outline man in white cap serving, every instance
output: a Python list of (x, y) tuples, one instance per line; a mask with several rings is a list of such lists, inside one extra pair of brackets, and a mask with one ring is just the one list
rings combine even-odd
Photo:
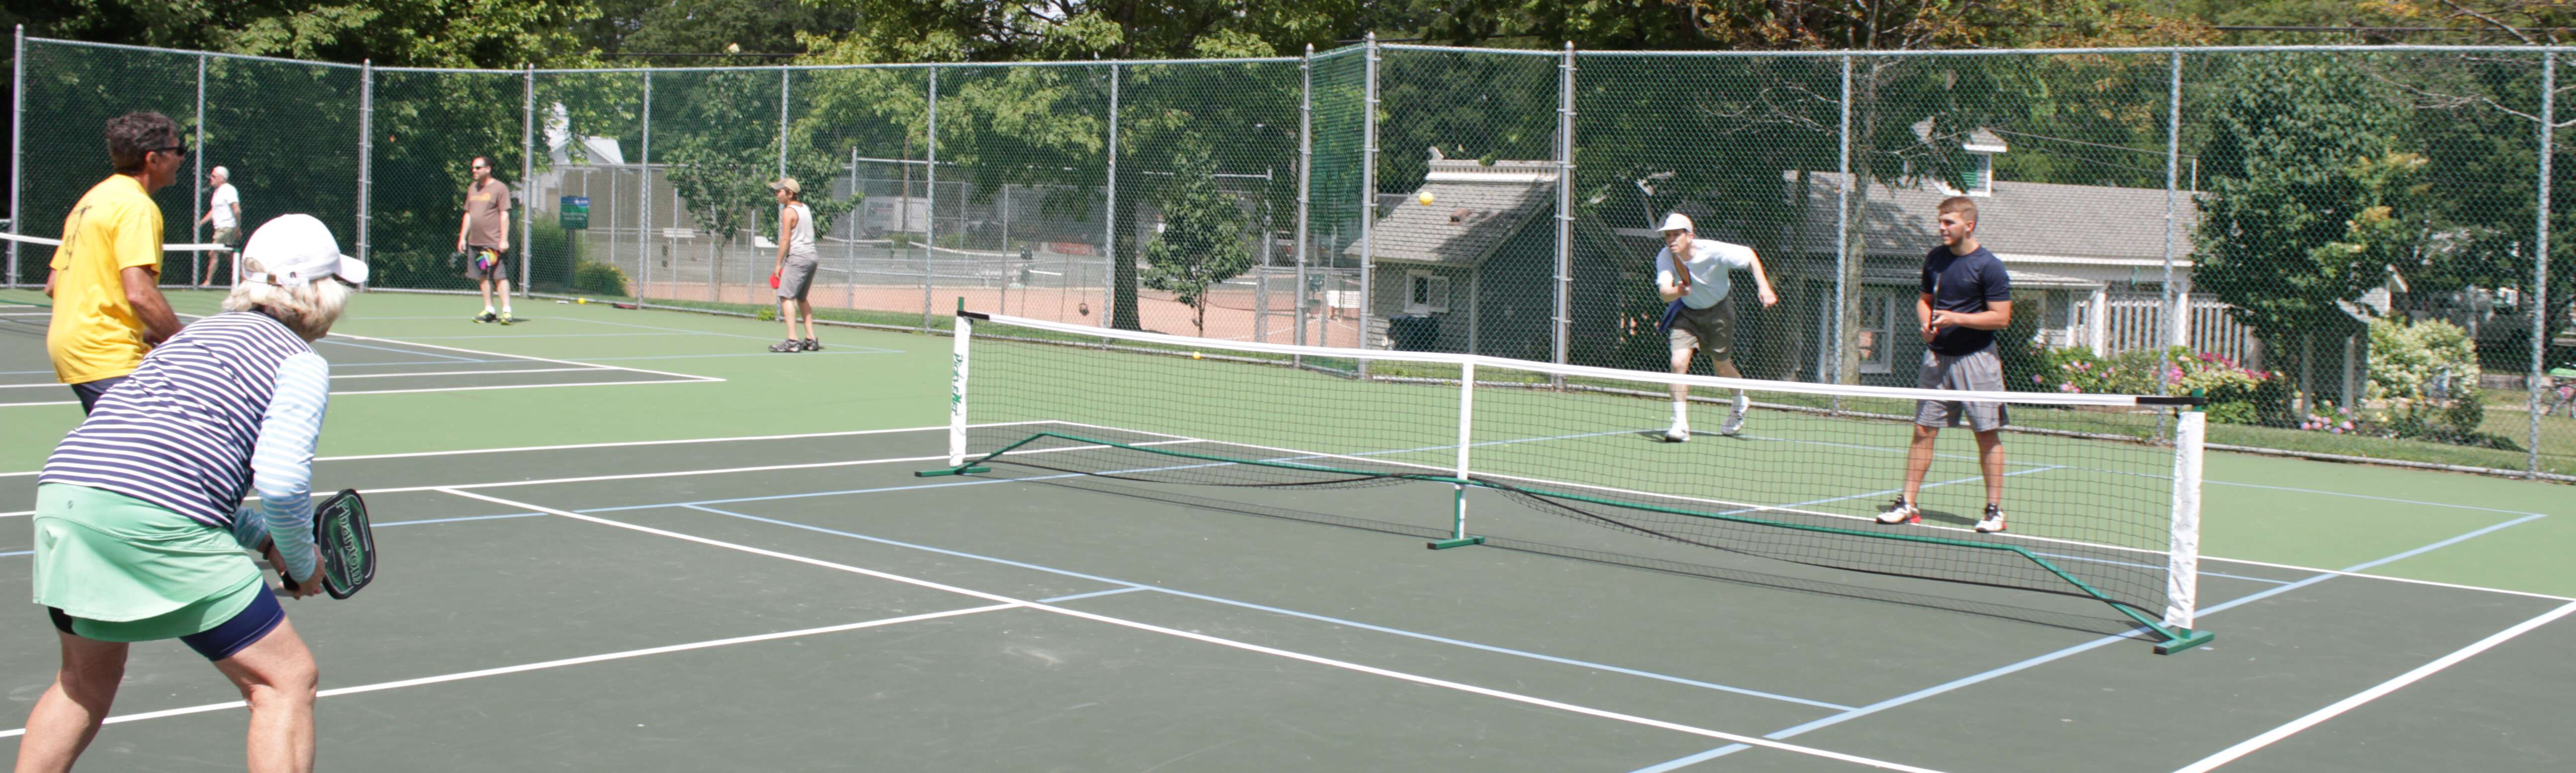
[[(1735, 285), (1728, 271), (1751, 271), (1764, 309), (1781, 300), (1770, 288), (1770, 276), (1762, 272), (1762, 260), (1751, 247), (1701, 239), (1690, 225), (1690, 217), (1676, 211), (1664, 217), (1664, 251), (1654, 254), (1654, 295), (1664, 298), (1664, 320), (1668, 320), (1667, 340), (1672, 340), (1672, 372), (1686, 375), (1693, 355), (1706, 351), (1711, 369), (1727, 379), (1745, 379), (1736, 368), (1736, 308), (1729, 296)], [(1690, 387), (1672, 383), (1672, 428), (1664, 431), (1664, 441), (1690, 441)], [(1744, 411), (1753, 404), (1736, 388), (1736, 404), (1717, 431), (1729, 436), (1744, 430)]]
[[(52, 685), (34, 702), (17, 750), (16, 771), (67, 771), (101, 729), (124, 677), (129, 648), (135, 643), (176, 638), (204, 657), (240, 690), (248, 707), (247, 768), (256, 771), (310, 771), (314, 760), (317, 665), (275, 596), (303, 598), (322, 590), (322, 560), (312, 528), (311, 468), (328, 398), (328, 365), (309, 345), (330, 330), (368, 267), (341, 254), (327, 227), (308, 215), (285, 215), (258, 228), (239, 257), (243, 279), (222, 303), (223, 312), (189, 325), (159, 345), (57, 446), (39, 474), (33, 527), (32, 590), (57, 632), (62, 664)], [(290, 583), (273, 593), (245, 550), (263, 552)]]
[[(1686, 373), (1697, 351), (1708, 353), (1717, 376), (1742, 378), (1732, 361), (1736, 317), (1731, 300), (1731, 270), (1750, 270), (1756, 284), (1759, 301), (1766, 309), (1779, 301), (1753, 248), (1697, 237), (1691, 219), (1677, 212), (1666, 216), (1661, 228), (1666, 247), (1655, 256), (1655, 284), (1659, 297), (1668, 303), (1666, 315), (1671, 356), (1671, 373)], [(1688, 387), (1676, 383), (1671, 386), (1673, 421), (1664, 438), (1675, 443), (1689, 440)], [(1740, 432), (1750, 402), (1741, 389), (1736, 391), (1730, 414), (1719, 430), (1730, 437)]]

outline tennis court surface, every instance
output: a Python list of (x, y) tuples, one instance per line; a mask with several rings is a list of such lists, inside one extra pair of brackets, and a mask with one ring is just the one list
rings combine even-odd
[[(1330, 372), (1351, 363), (1265, 364), (1072, 340), (1012, 340), (977, 349), (963, 433), (951, 431), (952, 338), (831, 329), (823, 356), (759, 354), (774, 323), (535, 301), (510, 328), (465, 323), (459, 297), (368, 295), (324, 351), (336, 377), (316, 487), (368, 491), (385, 568), (364, 596), (288, 607), (323, 666), (321, 764), (387, 770), (501, 769), (2163, 771), (2544, 770), (2568, 764), (2576, 582), (2562, 559), (2576, 543), (2565, 486), (2218, 453), (2206, 455), (2192, 624), (2216, 640), (2169, 655), (2120, 607), (1956, 556), (1980, 539), (1960, 526), (1981, 500), (1970, 448), (1944, 440), (1927, 489), (1921, 551), (1833, 532), (1886, 499), (1903, 425), (1761, 398), (1743, 437), (1655, 443), (1661, 398), (1508, 386), (1476, 390), (1478, 424), (1437, 423), (1457, 377), (1383, 372), (1365, 381)], [(2033, 414), (2057, 433), (2014, 438), (2015, 545), (2136, 606), (2162, 604), (2163, 533), (2146, 531), (2171, 448), (2074, 431), (2074, 423), (2155, 430), (2156, 409)], [(100, 770), (232, 767), (245, 714), (202, 659), (175, 644), (138, 646), (112, 721), (84, 762)], [(46, 449), (78, 419), (67, 390), (23, 373), (0, 389), (10, 442), (0, 494), (24, 504)], [(33, 608), (0, 632), (1, 749), (55, 667), (51, 633)], [(24, 513), (0, 511), (0, 593), (26, 592)], [(1716, 512), (1720, 527), (1664, 539), (1596, 521), (1655, 511), (1665, 528), (1708, 520), (1670, 511)], [(43, 370), (41, 337), (8, 336), (1, 371)], [(959, 476), (955, 441), (978, 455), (1046, 435)], [(1424, 550), (1455, 533), (1460, 500), (1474, 545)], [(181, 312), (210, 311), (212, 295), (178, 294)]]

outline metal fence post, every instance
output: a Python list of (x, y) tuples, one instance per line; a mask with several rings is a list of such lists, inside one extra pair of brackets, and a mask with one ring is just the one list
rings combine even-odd
[(640, 134), (638, 155), (636, 163), (639, 173), (638, 212), (635, 219), (638, 233), (638, 284), (635, 295), (640, 300), (649, 297), (654, 255), (651, 249), (651, 200), (650, 141), (652, 86), (653, 74), (648, 70), (642, 74), (642, 98), (639, 113)]
[[(1117, 202), (1118, 158), (1118, 137), (1121, 70), (1114, 62), (1110, 67), (1109, 109), (1105, 184), (1106, 202), (1106, 227), (1104, 235), (1104, 306), (1099, 317), (1100, 325), (1111, 327), (1117, 314), (1118, 295), (1120, 288), (1116, 239), (1119, 228)], [(1141, 309), (1136, 309), (1139, 327), (1143, 327)]]
[[(1575, 46), (1568, 40), (1560, 64), (1559, 142), (1557, 164), (1557, 221), (1556, 225), (1553, 350), (1552, 361), (1560, 365), (1569, 362), (1570, 336), (1571, 241), (1574, 217), (1572, 213), (1574, 127)], [(1563, 375), (1551, 375), (1551, 381), (1560, 389), (1563, 385)]]
[[(191, 159), (193, 169), (190, 234), (190, 243), (203, 243), (199, 228), (205, 213), (207, 192), (204, 188), (206, 177), (204, 161), (205, 155), (205, 94), (207, 77), (208, 57), (201, 53), (196, 56), (196, 74), (194, 113), (195, 129)], [(205, 267), (203, 250), (192, 250), (188, 279), (192, 282)], [(238, 222), (236, 227), (248, 224)]]
[[(1379, 100), (1378, 75), (1379, 48), (1373, 31), (1365, 39), (1363, 122), (1363, 164), (1359, 221), (1361, 252), (1359, 310), (1357, 315), (1359, 340), (1356, 346), (1363, 349), (1369, 348), (1373, 285), (1373, 223), (1376, 204), (1377, 112)], [(1357, 365), (1358, 372), (1364, 378), (1368, 375), (1369, 361), (1361, 360)]]
[(791, 70), (783, 65), (780, 69), (781, 83), (781, 101), (779, 113), (779, 128), (778, 177), (783, 179), (787, 176), (789, 139), (790, 133)]
[[(9, 206), (10, 232), (20, 234), (26, 233), (20, 208), (20, 191), (23, 186), (20, 162), (23, 156), (24, 80), (26, 43), (23, 24), (16, 26), (14, 36), (10, 176)], [(8, 276), (6, 285), (14, 289), (19, 283), (19, 246), (15, 239), (8, 244), (7, 262)]]
[(934, 66), (928, 69), (926, 117), (927, 162), (925, 168), (926, 183), (924, 244), (921, 252), (924, 264), (923, 280), (924, 300), (922, 330), (931, 330), (934, 305), (932, 297), (934, 254), (932, 250), (936, 229), (936, 171), (938, 146), (936, 132), (938, 92), (938, 68)]
[[(1835, 233), (1835, 298), (1832, 325), (1833, 337), (1826, 351), (1831, 363), (1827, 376), (1834, 383), (1856, 383), (1856, 375), (1846, 369), (1846, 349), (1850, 344), (1846, 317), (1849, 301), (1849, 277), (1850, 197), (1857, 185), (1850, 158), (1851, 138), (1853, 57), (1841, 56), (1838, 143), (1838, 172), (1842, 178), (1837, 190), (1837, 225)], [(1840, 397), (1834, 399), (1836, 409), (1840, 408)]]
[(2170, 54), (2167, 136), (2166, 206), (2162, 253), (2163, 288), (2166, 298), (2167, 327), (2166, 345), (2159, 355), (2158, 386), (2159, 394), (2168, 393), (2173, 386), (2169, 383), (2171, 371), (2170, 351), (2173, 346), (2188, 346), (2186, 317), (2190, 312), (2188, 294), (2177, 290), (2174, 271), (2179, 175), (2179, 142), (2182, 53), (2178, 48)]
[(360, 90), (359, 143), (356, 220), (355, 224), (357, 257), (363, 262), (371, 260), (370, 221), (372, 130), (372, 90), (373, 80), (372, 59), (362, 61)]
[(531, 188), (533, 184), (534, 110), (534, 74), (532, 64), (523, 63), (523, 105), (522, 172), (519, 183), (521, 207), (519, 250), (520, 260), (520, 297), (531, 297), (533, 278), (530, 272), (532, 265), (532, 223), (535, 211)]
[(2546, 51), (2543, 64), (2539, 131), (2534, 282), (2531, 294), (2533, 321), (2531, 367), (2526, 379), (2529, 393), (2527, 460), (2526, 474), (2534, 478), (2538, 475), (2543, 389), (2549, 382), (2546, 357), (2550, 340), (2549, 333), (2548, 272), (2554, 127), (2555, 53)]
[(1301, 78), (1297, 215), (1296, 220), (1296, 266), (1295, 285), (1293, 289), (1295, 332), (1293, 342), (1301, 346), (1307, 344), (1308, 303), (1307, 272), (1310, 249), (1312, 139), (1312, 114), (1313, 110), (1312, 71), (1313, 44), (1309, 43), (1300, 62)]

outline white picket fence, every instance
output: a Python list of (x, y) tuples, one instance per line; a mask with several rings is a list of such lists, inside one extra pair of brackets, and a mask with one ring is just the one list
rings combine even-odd
[[(2137, 349), (2155, 348), (2166, 344), (2170, 333), (2166, 327), (2166, 301), (2159, 292), (2108, 293), (2108, 313), (2104, 322), (2101, 348), (2106, 355)], [(2228, 315), (2229, 305), (2211, 296), (2196, 295), (2190, 298), (2187, 336), (2193, 351), (2213, 353), (2251, 368), (2260, 368), (2261, 348), (2251, 329)]]

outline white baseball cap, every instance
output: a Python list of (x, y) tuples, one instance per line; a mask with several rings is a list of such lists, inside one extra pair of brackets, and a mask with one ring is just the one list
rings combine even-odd
[(1690, 218), (1678, 212), (1668, 214), (1664, 220), (1660, 230), (1668, 232), (1673, 231), (1696, 231)]
[(267, 272), (245, 272), (242, 280), (268, 283), (283, 287), (299, 287), (321, 278), (335, 276), (354, 284), (363, 284), (369, 276), (368, 265), (341, 253), (328, 227), (316, 218), (303, 214), (289, 214), (277, 217), (263, 224), (251, 235), (241, 251), (243, 257), (258, 261)]

